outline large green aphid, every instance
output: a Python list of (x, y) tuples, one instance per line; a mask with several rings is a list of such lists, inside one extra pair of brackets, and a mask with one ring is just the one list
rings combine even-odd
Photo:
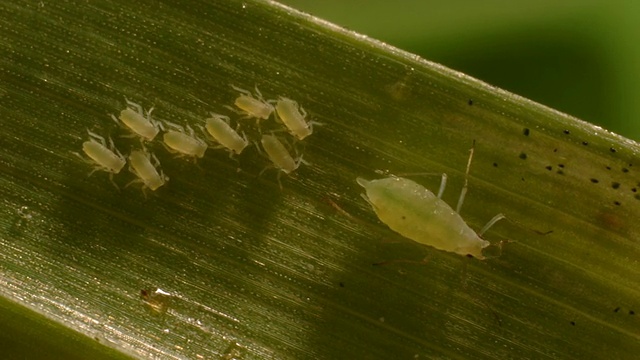
[(443, 173), (439, 191), (437, 196), (429, 190), (409, 179), (393, 176), (382, 179), (369, 181), (359, 177), (355, 180), (366, 189), (366, 194), (361, 194), (371, 205), (381, 221), (401, 235), (419, 243), (431, 246), (437, 249), (452, 252), (466, 256), (470, 255), (478, 259), (485, 259), (482, 250), (490, 245), (488, 241), (481, 239), (482, 234), (498, 221), (506, 217), (502, 214), (496, 215), (477, 233), (467, 225), (459, 214), (468, 186), (468, 176), (474, 148), (472, 146), (465, 174), (465, 182), (455, 211), (445, 202), (441, 198), (446, 186), (447, 175)]

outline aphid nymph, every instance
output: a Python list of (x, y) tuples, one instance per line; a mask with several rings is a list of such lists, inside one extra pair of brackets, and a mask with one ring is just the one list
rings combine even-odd
[(277, 101), (275, 108), (277, 117), (276, 119), (284, 124), (292, 135), (296, 137), (298, 140), (302, 140), (313, 133), (313, 124), (321, 124), (311, 121), (306, 121), (307, 112), (295, 101), (287, 98), (281, 97)]
[(77, 153), (73, 153), (84, 161), (95, 165), (89, 176), (98, 170), (108, 172), (111, 181), (113, 184), (113, 174), (118, 174), (126, 163), (124, 156), (116, 149), (111, 138), (109, 138), (109, 143), (108, 147), (104, 138), (88, 130), (89, 140), (83, 143), (83, 152), (92, 160), (88, 160), (84, 158)]
[(142, 140), (152, 141), (161, 129), (163, 129), (162, 124), (158, 121), (153, 119), (151, 115), (153, 108), (149, 109), (145, 114), (141, 105), (130, 101), (125, 98), (128, 107), (120, 112), (119, 119), (112, 115), (111, 116), (114, 121), (120, 125), (127, 128), (136, 135), (140, 136)]
[(185, 131), (185, 128), (179, 125), (168, 122), (164, 123), (171, 129), (163, 134), (163, 143), (169, 152), (176, 153), (180, 156), (184, 156), (198, 158), (202, 158), (208, 146), (205, 141), (195, 136), (193, 129), (188, 124)]
[(355, 180), (365, 188), (366, 194), (361, 195), (370, 203), (380, 220), (396, 232), (403, 236), (419, 243), (431, 246), (437, 249), (452, 252), (465, 256), (470, 255), (478, 259), (485, 259), (482, 250), (491, 244), (487, 241), (482, 239), (482, 234), (498, 221), (506, 217), (501, 213), (494, 217), (477, 233), (468, 226), (459, 214), (468, 186), (468, 176), (474, 149), (472, 146), (465, 174), (465, 182), (459, 198), (456, 211), (443, 201), (441, 197), (446, 185), (447, 174), (443, 174), (439, 192), (437, 196), (427, 189), (411, 180), (394, 176), (377, 180), (369, 181), (359, 177)]
[(234, 103), (236, 107), (240, 109), (240, 111), (228, 106), (229, 109), (242, 115), (247, 118), (256, 118), (259, 124), (259, 121), (268, 119), (274, 110), (274, 106), (264, 99), (261, 94), (256, 85), (255, 90), (255, 96), (249, 91), (230, 85), (233, 89), (240, 92), (240, 96), (236, 98)]
[(147, 188), (154, 191), (165, 184), (170, 179), (160, 170), (158, 170), (160, 167), (159, 161), (155, 155), (149, 153), (145, 150), (133, 150), (129, 156), (129, 163), (130, 165), (129, 170), (139, 178), (126, 185), (128, 186), (134, 183), (143, 183), (143, 190)]
[(248, 144), (248, 141), (246, 135), (240, 136), (238, 132), (229, 125), (229, 119), (227, 116), (211, 113), (211, 118), (206, 119), (206, 127), (207, 131), (215, 141), (225, 148), (227, 148), (231, 153), (231, 155), (236, 154), (240, 154)]
[(273, 165), (264, 169), (261, 173), (272, 167), (278, 169), (278, 181), (281, 188), (280, 179), (281, 173), (290, 174), (298, 168), (300, 164), (304, 162), (302, 155), (295, 159), (291, 156), (289, 152), (276, 136), (272, 135), (262, 135), (261, 144), (267, 154)]

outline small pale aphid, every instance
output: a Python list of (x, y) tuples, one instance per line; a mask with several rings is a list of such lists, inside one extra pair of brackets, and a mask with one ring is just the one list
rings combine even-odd
[(179, 154), (181, 156), (185, 156), (202, 158), (208, 146), (205, 141), (195, 136), (193, 129), (187, 125), (186, 129), (176, 124), (166, 122), (167, 126), (173, 129), (167, 131), (163, 136), (164, 144), (168, 151)]
[(411, 180), (394, 176), (382, 179), (369, 181), (361, 178), (355, 180), (365, 188), (366, 194), (361, 194), (371, 205), (381, 221), (401, 235), (419, 243), (431, 246), (437, 249), (456, 253), (465, 256), (470, 255), (478, 259), (485, 259), (482, 250), (491, 244), (487, 241), (482, 239), (482, 234), (498, 221), (506, 217), (502, 214), (498, 214), (485, 225), (480, 232), (476, 233), (467, 225), (459, 214), (467, 189), (467, 180), (473, 152), (473, 147), (470, 152), (465, 177), (465, 183), (460, 195), (456, 212), (440, 198), (446, 185), (446, 174), (443, 174), (440, 189), (437, 196), (427, 189)]
[[(261, 139), (261, 143), (269, 158), (273, 163), (272, 167), (279, 169), (278, 176), (278, 181), (281, 188), (280, 177), (282, 173), (289, 174), (296, 170), (304, 161), (301, 156), (295, 159), (291, 156), (289, 152), (276, 136), (270, 135), (263, 135)], [(261, 173), (268, 169), (270, 167), (266, 167)]]
[(139, 104), (132, 102), (125, 98), (128, 107), (120, 112), (119, 119), (112, 115), (111, 116), (114, 121), (120, 125), (125, 127), (144, 140), (150, 141), (154, 139), (161, 129), (163, 129), (162, 124), (158, 121), (153, 119), (151, 115), (153, 108), (147, 111), (146, 116), (142, 108)]
[(110, 179), (113, 184), (113, 174), (118, 174), (126, 163), (124, 156), (116, 149), (111, 138), (109, 138), (109, 145), (107, 146), (104, 138), (88, 130), (89, 140), (83, 143), (83, 152), (92, 160), (87, 160), (78, 154), (74, 153), (84, 161), (95, 165), (94, 170), (89, 175), (98, 170), (109, 172)]
[(163, 170), (158, 171), (160, 165), (158, 160), (154, 154), (150, 154), (143, 150), (133, 150), (129, 156), (130, 171), (136, 175), (138, 179), (132, 181), (126, 186), (128, 186), (134, 183), (143, 183), (143, 189), (148, 188), (154, 191), (165, 184), (170, 179), (161, 171)]
[(232, 128), (229, 124), (229, 119), (227, 116), (211, 113), (211, 118), (206, 119), (206, 128), (208, 132), (214, 139), (217, 142), (232, 152), (232, 154), (240, 154), (248, 144), (246, 135), (240, 136), (237, 131)]
[(232, 110), (243, 115), (247, 118), (256, 118), (259, 123), (259, 121), (268, 119), (275, 109), (269, 102), (263, 99), (262, 95), (256, 85), (255, 90), (255, 96), (250, 92), (232, 85), (231, 86), (233, 89), (241, 93), (234, 103), (236, 107), (240, 109), (239, 111), (229, 107)]
[(305, 118), (307, 114), (305, 110), (295, 101), (284, 97), (280, 97), (277, 102), (275, 108), (277, 116), (276, 119), (284, 124), (292, 135), (301, 140), (312, 134), (313, 130), (313, 124), (320, 124), (311, 121), (307, 122)]

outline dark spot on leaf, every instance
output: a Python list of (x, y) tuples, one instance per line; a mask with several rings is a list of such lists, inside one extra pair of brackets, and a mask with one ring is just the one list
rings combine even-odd
[(628, 173), (629, 171), (630, 170), (626, 168), (622, 168), (622, 172), (624, 173)]
[(599, 180), (594, 178), (592, 178), (589, 180), (593, 183), (599, 183)]
[(521, 181), (525, 181), (524, 176), (523, 178), (522, 176)]
[(528, 136), (529, 136), (530, 132), (530, 129), (526, 128), (524, 128), (523, 131), (523, 135)]
[(611, 167), (610, 166), (606, 166), (606, 168), (607, 170), (611, 170)]
[(587, 146), (590, 144), (586, 141), (584, 141), (583, 140), (582, 145)]
[(552, 166), (547, 166), (544, 168), (550, 171), (552, 170)]
[(574, 326), (576, 325), (575, 321), (571, 321), (570, 323), (573, 327)]
[(620, 187), (620, 183), (616, 182), (612, 182), (611, 186), (612, 186), (613, 189), (618, 189)]
[(564, 171), (563, 170), (559, 170), (558, 169), (557, 174), (562, 175), (564, 175)]
[(406, 218), (407, 217), (403, 215), (401, 218), (403, 219), (401, 220), (405, 220)]
[(616, 307), (614, 310), (615, 314), (616, 313), (620, 310), (620, 307)]
[(557, 148), (553, 150), (553, 152), (557, 152), (559, 150)]
[(524, 160), (527, 159), (527, 154), (523, 152), (521, 154), (520, 152), (519, 158)]
[(631, 310), (629, 310), (629, 315), (635, 315), (635, 311)]
[(635, 193), (636, 191), (637, 193), (637, 187), (636, 189), (635, 187), (630, 190)]
[(345, 285), (343, 282), (339, 282), (339, 286), (342, 287), (346, 286)]
[(613, 154), (614, 153), (617, 151), (615, 148), (611, 147), (610, 150)]
[(616, 206), (620, 206), (622, 204), (618, 201), (614, 201), (614, 203)]
[(473, 99), (469, 99), (468, 101), (468, 105), (471, 106), (473, 105)]
[(570, 131), (568, 130), (564, 130), (563, 133), (568, 135), (569, 133), (570, 135)]
[(498, 167), (498, 165), (495, 161), (493, 164), (494, 167)]
[(563, 164), (558, 164), (558, 167), (563, 168), (566, 166)]

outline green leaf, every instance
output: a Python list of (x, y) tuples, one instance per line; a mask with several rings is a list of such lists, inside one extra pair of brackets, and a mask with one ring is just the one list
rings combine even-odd
[[(0, 238), (2, 249), (0, 292), (4, 298), (34, 309), (51, 320), (87, 335), (86, 344), (99, 342), (134, 357), (255, 359), (454, 358), (634, 358), (640, 350), (637, 316), (639, 181), (639, 144), (394, 48), (268, 1), (123, 2), (17, 2), (5, 3), (0, 12), (3, 41), (0, 71), (3, 131), (0, 135)], [(170, 182), (146, 197), (135, 185), (123, 187), (135, 177), (125, 170), (114, 177), (118, 191), (103, 171), (87, 177), (92, 168), (72, 153), (80, 153), (88, 130), (112, 139), (123, 154), (142, 146), (109, 118), (124, 108), (124, 97), (154, 110), (155, 117), (196, 128), (211, 111), (239, 117), (225, 108), (239, 95), (230, 84), (250, 90), (256, 85), (268, 100), (282, 95), (298, 101), (321, 126), (295, 147), (310, 164), (281, 179), (282, 191), (272, 169), (258, 176), (269, 163), (252, 146), (232, 161), (223, 150), (210, 149), (196, 164), (168, 153), (157, 139), (146, 147), (157, 156)], [(476, 230), (500, 211), (513, 221), (500, 223), (485, 234), (492, 243), (509, 240), (500, 257), (479, 261), (440, 251), (401, 238), (379, 221), (363, 198), (355, 177), (378, 178), (381, 171), (398, 174), (415, 172), (448, 173), (450, 182), (443, 198), (450, 204), (456, 203), (472, 141), (476, 146), (462, 217)], [(254, 120), (238, 120), (252, 141), (260, 138)], [(431, 190), (438, 188), (439, 176), (415, 179)], [(265, 132), (279, 127), (271, 118), (259, 127)], [(35, 338), (67, 336), (57, 330)]]

